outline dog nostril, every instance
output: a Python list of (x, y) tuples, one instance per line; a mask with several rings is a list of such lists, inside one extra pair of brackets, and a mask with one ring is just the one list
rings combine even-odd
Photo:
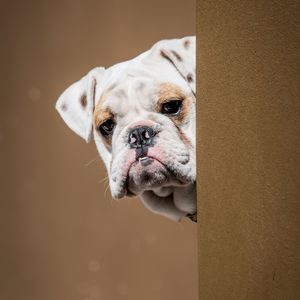
[(154, 130), (150, 127), (137, 127), (139, 128), (134, 128), (129, 134), (128, 138), (128, 142), (131, 146), (132, 147), (136, 148), (141, 147), (144, 145), (148, 145), (151, 141), (152, 139), (155, 135), (156, 134)]
[(145, 129), (145, 130), (143, 134), (143, 137), (146, 139), (151, 139), (155, 134), (153, 129), (152, 128), (149, 128)]
[(129, 136), (129, 143), (131, 144), (135, 144), (137, 142), (137, 138), (136, 138), (135, 134), (131, 133)]
[(136, 128), (137, 129), (133, 129), (130, 133), (128, 139), (128, 143), (133, 146), (138, 146), (140, 143), (140, 134), (138, 129)]

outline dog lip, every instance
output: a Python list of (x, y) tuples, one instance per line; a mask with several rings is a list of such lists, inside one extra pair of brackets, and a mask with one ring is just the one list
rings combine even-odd
[(165, 165), (166, 164), (161, 163), (157, 158), (150, 156), (142, 156), (144, 157), (137, 158), (130, 163), (128, 168), (124, 177), (125, 179), (121, 182), (121, 186), (119, 194), (114, 197), (117, 198), (121, 198), (127, 196), (137, 196), (137, 194), (136, 194), (129, 189), (129, 173), (132, 166), (137, 163), (140, 163), (145, 167), (153, 162), (153, 160), (156, 160), (169, 170)]
[(185, 185), (187, 182), (183, 180), (178, 176), (174, 172), (174, 171), (159, 159), (153, 156), (152, 156), (147, 155), (142, 157), (132, 160), (127, 169), (125, 174), (124, 175), (124, 180), (121, 182), (120, 187), (120, 191), (114, 198), (120, 199), (126, 196), (135, 196), (139, 195), (129, 190), (129, 173), (132, 166), (137, 163), (141, 163), (143, 165), (142, 166), (146, 167), (150, 163), (147, 161), (151, 160), (150, 164), (151, 163), (155, 160), (158, 162), (168, 170), (172, 176), (178, 180), (180, 185)]
[(177, 175), (176, 174), (174, 171), (159, 159), (158, 159), (155, 157), (149, 156), (149, 158), (151, 158), (157, 161), (167, 169), (165, 170), (168, 170), (174, 178), (179, 181), (180, 185), (185, 185), (188, 183), (185, 181), (181, 179), (183, 178), (181, 178)]

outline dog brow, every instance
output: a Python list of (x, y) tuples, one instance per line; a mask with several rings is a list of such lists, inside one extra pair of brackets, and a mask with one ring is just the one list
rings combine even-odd
[(94, 126), (97, 127), (102, 123), (107, 120), (114, 117), (112, 116), (114, 116), (110, 109), (108, 107), (100, 109), (98, 105), (97, 104), (98, 108), (95, 109), (94, 116)]
[(162, 103), (163, 102), (171, 98), (183, 98), (184, 96), (184, 94), (180, 88), (176, 85), (172, 83), (162, 83), (159, 88), (158, 95), (158, 102)]

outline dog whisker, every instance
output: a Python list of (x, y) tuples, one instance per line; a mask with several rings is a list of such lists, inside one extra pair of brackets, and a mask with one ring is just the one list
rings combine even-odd
[(108, 182), (109, 178), (109, 176), (107, 176), (105, 177), (99, 181), (99, 183)]
[(109, 184), (108, 184), (105, 190), (104, 195), (106, 199), (108, 188), (109, 190)]
[(96, 161), (100, 161), (101, 159), (100, 160), (99, 156), (98, 156), (94, 158), (85, 164), (84, 166), (87, 167), (92, 164), (92, 163)]

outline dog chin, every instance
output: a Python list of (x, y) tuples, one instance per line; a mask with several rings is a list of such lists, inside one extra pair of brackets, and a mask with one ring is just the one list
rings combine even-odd
[(145, 157), (131, 164), (128, 174), (127, 181), (127, 188), (129, 192), (135, 195), (138, 195), (147, 190), (152, 190), (170, 183), (174, 178), (172, 174), (168, 168), (164, 164), (157, 160), (149, 157)]

